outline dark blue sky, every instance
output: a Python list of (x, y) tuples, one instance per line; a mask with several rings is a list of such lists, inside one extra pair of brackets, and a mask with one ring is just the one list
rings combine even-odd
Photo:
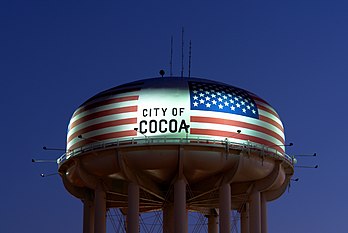
[(186, 52), (189, 38), (192, 40), (192, 75), (224, 82), (246, 89), (259, 95), (271, 103), (281, 116), (285, 126), (287, 141), (296, 144), (287, 153), (296, 154), (317, 152), (319, 157), (315, 159), (298, 159), (300, 165), (320, 164), (320, 168), (316, 170), (297, 169), (294, 177), (301, 180), (292, 184), (291, 191), (269, 205), (269, 232), (295, 233), (320, 232), (346, 233), (347, 229), (346, 213), (348, 208), (346, 200), (348, 194), (346, 165), (347, 117), (348, 34), (348, 3), (344, 1), (309, 1), (305, 0), (281, 1), (59, 1), (42, 0), (38, 1), (3, 0), (0, 4), (0, 27), (1, 135), (2, 156), (1, 185), (0, 232), (82, 232), (82, 204), (64, 189), (59, 176), (40, 178), (39, 173), (56, 173), (57, 164), (31, 164), (31, 158), (56, 159), (60, 153), (43, 151), (42, 146), (64, 147), (68, 121), (74, 110), (89, 97), (101, 91), (126, 82), (157, 76), (160, 69), (169, 70), (170, 36), (174, 35), (174, 74), (180, 75), (180, 39), (181, 27), (185, 26)]

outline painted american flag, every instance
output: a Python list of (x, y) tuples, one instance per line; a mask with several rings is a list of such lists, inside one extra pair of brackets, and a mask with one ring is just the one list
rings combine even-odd
[[(143, 82), (135, 82), (128, 84), (119, 86), (115, 88), (102, 92), (88, 100), (75, 111), (68, 126), (67, 143), (67, 150), (72, 150), (95, 141), (96, 142), (101, 141), (106, 142), (129, 137), (134, 137), (137, 133), (134, 129), (137, 123), (137, 115), (139, 94)], [(87, 138), (85, 141), (77, 137), (83, 134), (83, 138)]]
[[(284, 129), (278, 115), (272, 107), (266, 102), (255, 95), (244, 90), (234, 87), (215, 83), (193, 82), (189, 82), (189, 86), (191, 110), (190, 120), (191, 124), (190, 131), (190, 136), (213, 137), (219, 137), (226, 138), (232, 141), (243, 143), (254, 143), (262, 146), (263, 145), (274, 148), (281, 152), (284, 152)], [(241, 130), (241, 133), (237, 133), (237, 130)]]

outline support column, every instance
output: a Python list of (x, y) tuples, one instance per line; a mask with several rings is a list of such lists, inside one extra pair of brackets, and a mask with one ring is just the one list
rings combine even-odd
[(97, 185), (99, 186), (95, 189), (94, 206), (95, 210), (94, 219), (94, 232), (97, 233), (105, 233), (106, 231), (106, 194), (101, 185)]
[(260, 196), (260, 192), (258, 191), (253, 191), (250, 196), (250, 210), (249, 214), (250, 218), (249, 217), (250, 223), (250, 233), (261, 233), (261, 215)]
[(163, 208), (163, 233), (174, 233), (174, 228), (175, 224), (174, 219), (174, 212), (173, 205), (171, 204), (167, 205)]
[(267, 201), (265, 196), (262, 192), (261, 195), (261, 231), (262, 233), (266, 233), (268, 232), (267, 217)]
[(219, 219), (220, 233), (230, 233), (231, 229), (231, 221), (230, 223), (231, 217), (231, 189), (230, 184), (226, 183), (228, 184), (224, 184), (220, 187), (219, 194)]
[(128, 184), (128, 203), (127, 222), (127, 233), (139, 233), (139, 188), (138, 184), (132, 182)]
[(241, 233), (247, 233), (251, 232), (249, 230), (249, 203), (247, 202), (243, 208), (241, 212)]
[(208, 219), (208, 233), (218, 233), (218, 227), (219, 221), (218, 223), (218, 218), (217, 214), (215, 214), (211, 213), (210, 215), (206, 216)]
[(184, 180), (185, 179), (179, 179), (175, 182), (174, 187), (174, 223), (175, 221), (174, 232), (177, 233), (182, 233), (187, 232), (187, 228), (186, 201), (186, 184)]
[(83, 233), (93, 233), (94, 231), (94, 209), (93, 202), (89, 201), (91, 200), (83, 200)]

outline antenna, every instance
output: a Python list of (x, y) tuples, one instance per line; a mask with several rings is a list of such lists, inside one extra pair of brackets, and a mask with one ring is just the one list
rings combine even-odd
[(182, 60), (182, 66), (181, 73), (181, 77), (183, 77), (184, 67), (184, 27), (182, 27), (182, 49), (181, 54), (182, 52), (182, 58), (181, 56)]
[(172, 67), (173, 63), (172, 65), (173, 57), (173, 36), (171, 36), (171, 43), (170, 58), (170, 77), (172, 77)]
[(192, 52), (191, 54), (192, 45), (191, 47), (192, 44), (190, 39), (189, 46), (189, 63), (188, 72), (188, 76), (190, 79), (191, 65), (191, 58)]

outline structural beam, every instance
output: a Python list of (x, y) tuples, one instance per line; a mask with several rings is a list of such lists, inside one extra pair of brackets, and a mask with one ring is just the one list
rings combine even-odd
[(262, 192), (261, 194), (261, 231), (262, 233), (266, 233), (268, 232), (267, 217), (267, 203), (266, 194), (265, 196)]
[(217, 214), (215, 214), (211, 213), (211, 214), (206, 216), (208, 220), (208, 233), (218, 233), (218, 229), (219, 223)]
[(219, 219), (220, 233), (230, 233), (231, 227), (231, 221), (230, 223), (231, 215), (231, 188), (229, 183), (223, 183), (219, 190)]
[(174, 233), (174, 228), (175, 224), (174, 219), (174, 212), (173, 205), (171, 204), (167, 204), (163, 209), (163, 233)]
[(128, 185), (128, 203), (127, 222), (127, 233), (139, 233), (139, 188), (138, 184), (131, 182)]
[(256, 190), (255, 190), (251, 193), (250, 198), (250, 210), (249, 214), (250, 218), (249, 217), (250, 223), (250, 233), (261, 233), (261, 217), (260, 198), (260, 192)]
[(249, 227), (250, 223), (249, 225), (249, 203), (247, 202), (243, 208), (241, 212), (241, 233), (248, 233), (250, 232)]
[(183, 233), (187, 232), (187, 226), (186, 221), (187, 223), (186, 204), (186, 184), (184, 180), (185, 179), (179, 179), (175, 182), (174, 187), (174, 220), (176, 224), (175, 223), (174, 229), (174, 233)]
[(106, 231), (106, 194), (104, 190), (102, 189), (102, 185), (98, 185), (95, 190), (94, 205), (95, 212), (94, 217), (94, 232), (97, 233), (105, 233)]
[(83, 233), (93, 233), (94, 231), (94, 206), (92, 201), (86, 199), (84, 200), (83, 201)]

